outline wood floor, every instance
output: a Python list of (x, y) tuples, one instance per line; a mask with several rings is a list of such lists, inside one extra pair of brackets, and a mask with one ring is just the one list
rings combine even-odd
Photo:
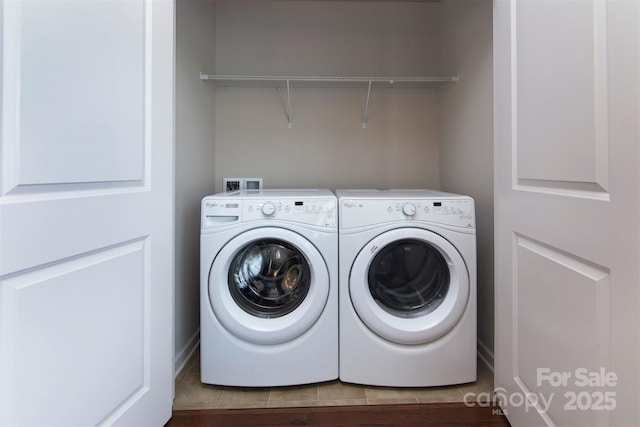
[(510, 426), (498, 407), (467, 406), (462, 403), (433, 403), (425, 404), (321, 407), (291, 408), (178, 410), (177, 409), (165, 427), (227, 427), (240, 426), (255, 427), (284, 426), (347, 426), (354, 427), (375, 426), (394, 427), (427, 426)]

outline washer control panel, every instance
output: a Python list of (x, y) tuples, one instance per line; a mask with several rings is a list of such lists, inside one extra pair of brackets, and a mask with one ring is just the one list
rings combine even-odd
[(280, 220), (324, 227), (337, 227), (337, 208), (335, 199), (291, 199), (279, 200), (257, 199), (253, 200), (249, 199), (237, 200), (212, 199), (210, 200), (204, 199), (202, 206), (202, 227), (207, 228), (226, 225), (230, 223), (263, 220)]
[(412, 220), (429, 222), (470, 229), (475, 229), (475, 214), (474, 201), (469, 197), (462, 197), (458, 198), (428, 199), (411, 199), (407, 200), (395, 199), (342, 199), (340, 207), (340, 219), (342, 228), (350, 228), (391, 222)]

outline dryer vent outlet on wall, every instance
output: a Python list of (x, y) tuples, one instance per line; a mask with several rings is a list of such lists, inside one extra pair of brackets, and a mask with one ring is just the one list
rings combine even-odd
[(241, 190), (257, 190), (262, 189), (263, 185), (263, 178), (223, 178), (223, 189), (227, 192)]

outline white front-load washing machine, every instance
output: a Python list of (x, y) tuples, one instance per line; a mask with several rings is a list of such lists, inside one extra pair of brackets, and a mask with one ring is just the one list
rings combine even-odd
[(201, 379), (203, 383), (222, 385), (258, 387), (292, 385), (338, 379), (338, 266), (337, 204), (335, 195), (328, 189), (311, 190), (249, 190), (217, 194), (203, 198), (201, 208)]
[(339, 232), (340, 380), (347, 382), (380, 386), (419, 387), (449, 385), (476, 381), (476, 244), (474, 200), (470, 197), (428, 190), (336, 190), (339, 207)]

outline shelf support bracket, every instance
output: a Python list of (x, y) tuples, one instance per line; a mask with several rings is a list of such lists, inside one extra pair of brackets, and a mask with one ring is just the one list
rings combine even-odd
[(362, 127), (363, 125), (363, 129), (366, 129), (367, 125), (369, 101), (370, 99), (370, 95), (372, 86), (372, 82), (370, 79), (368, 83), (368, 88), (365, 106), (364, 111), (363, 122)]
[(290, 80), (288, 79), (286, 80), (287, 88), (287, 108), (288, 124), (288, 128), (292, 128), (293, 127), (292, 116), (291, 102), (290, 89)]

